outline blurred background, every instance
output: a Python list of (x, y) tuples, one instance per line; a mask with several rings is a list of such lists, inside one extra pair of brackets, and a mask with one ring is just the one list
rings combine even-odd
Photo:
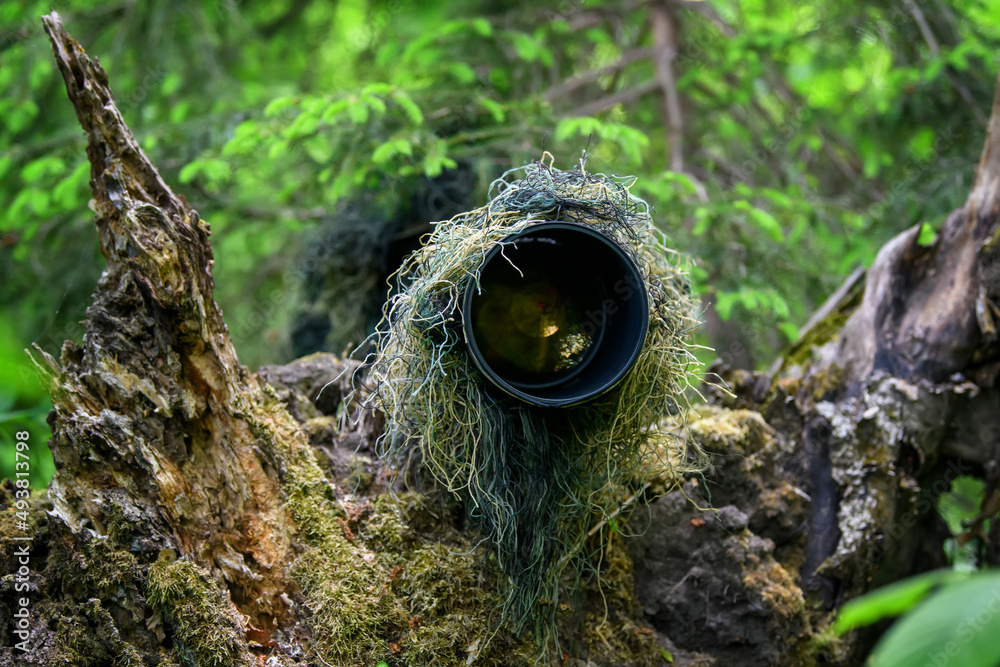
[(23, 351), (33, 343), (57, 357), (64, 339), (81, 339), (89, 298), (103, 267), (90, 209), (85, 144), (39, 19), (54, 7), (71, 33), (105, 67), (125, 118), (168, 183), (210, 222), (214, 239), (216, 293), (241, 359), (252, 369), (320, 350), (340, 353), (361, 343), (379, 319), (387, 277), (436, 221), (485, 203), (490, 180), (549, 151), (559, 168), (572, 168), (586, 150), (588, 170), (638, 177), (632, 192), (655, 204), (655, 220), (676, 248), (696, 258), (694, 279), (703, 304), (701, 342), (733, 368), (765, 368), (793, 339), (812, 311), (854, 270), (870, 264), (882, 243), (919, 222), (928, 243), (948, 212), (963, 203), (974, 176), (995, 86), (1000, 42), (1000, 0), (815, 1), (726, 0), (474, 2), (227, 0), (3, 2), (0, 11), (0, 478), (14, 476), (14, 432), (31, 431), (32, 484), (44, 487), (53, 470), (47, 450), (49, 402)]

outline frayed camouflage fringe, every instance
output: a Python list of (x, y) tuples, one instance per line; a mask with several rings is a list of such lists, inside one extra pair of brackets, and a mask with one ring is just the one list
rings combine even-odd
[[(503, 618), (511, 621), (516, 632), (532, 630), (541, 647), (553, 636), (558, 605), (595, 567), (591, 554), (602, 549), (586, 538), (601, 521), (614, 525), (652, 475), (674, 479), (705, 467), (701, 451), (689, 451), (685, 440), (656, 428), (664, 415), (683, 413), (686, 393), (699, 370), (690, 339), (696, 323), (684, 256), (666, 247), (663, 235), (653, 226), (647, 203), (628, 192), (634, 180), (586, 173), (582, 160), (578, 171), (561, 171), (542, 161), (509, 172), (492, 184), (488, 205), (437, 224), (424, 246), (407, 260), (397, 274), (399, 288), (386, 305), (369, 376), (373, 386), (372, 404), (386, 414), (387, 432), (380, 442), (380, 455), (396, 462), (419, 460), (441, 486), (462, 497), (491, 549), (488, 560), (499, 574), (504, 592)], [(569, 221), (590, 225), (610, 237), (632, 257), (644, 275), (650, 306), (648, 333), (639, 358), (623, 380), (609, 392), (587, 403), (560, 409), (540, 409), (493, 393), (466, 353), (460, 318), (462, 294), (475, 282), (486, 252), (505, 238), (541, 221)]]

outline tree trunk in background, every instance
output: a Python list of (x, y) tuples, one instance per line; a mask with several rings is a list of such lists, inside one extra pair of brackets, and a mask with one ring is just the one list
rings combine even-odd
[[(94, 293), (82, 346), (67, 341), (58, 361), (37, 349), (34, 357), (52, 383), (51, 449), (58, 469), (47, 496), (32, 499), (31, 653), (10, 649), (15, 593), (9, 577), (0, 584), (0, 664), (368, 664), (358, 645), (375, 646), (390, 664), (520, 664), (529, 649), (502, 630), (487, 644), (481, 634), (492, 623), (492, 586), (479, 575), (461, 510), (453, 501), (408, 494), (393, 500), (371, 446), (380, 432), (379, 414), (367, 414), (356, 424), (343, 419), (347, 380), (326, 387), (349, 366), (323, 354), (252, 374), (239, 363), (214, 296), (208, 224), (163, 182), (128, 130), (111, 96), (106, 73), (70, 38), (55, 12), (44, 20), (67, 90), (87, 137), (97, 228), (107, 267)], [(713, 454), (713, 470), (656, 500), (631, 520), (638, 538), (608, 537), (605, 596), (587, 588), (563, 621), (562, 665), (662, 664), (661, 649), (670, 651), (677, 665), (857, 664), (874, 636), (859, 630), (838, 641), (815, 641), (842, 602), (883, 583), (942, 564), (945, 527), (933, 512), (934, 499), (962, 471), (998, 477), (1000, 322), (1000, 102), (997, 98), (974, 188), (965, 206), (949, 216), (933, 245), (919, 246), (917, 226), (888, 242), (865, 277), (855, 276), (819, 312), (796, 345), (765, 374), (720, 369), (736, 398), (714, 392), (689, 423), (687, 434)], [(4, 573), (16, 571), (13, 518), (5, 511), (0, 553)], [(12, 488), (2, 487), (0, 507), (12, 506)]]

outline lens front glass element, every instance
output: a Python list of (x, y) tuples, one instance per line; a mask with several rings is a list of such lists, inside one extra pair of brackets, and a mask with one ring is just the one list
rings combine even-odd
[(524, 388), (539, 388), (562, 382), (582, 371), (599, 345), (606, 317), (603, 309), (604, 287), (578, 259), (571, 246), (557, 234), (541, 232), (516, 239), (516, 244), (507, 245), (487, 262), (480, 273), (479, 290), (471, 304), (473, 332), (483, 359), (491, 369), (512, 385)]

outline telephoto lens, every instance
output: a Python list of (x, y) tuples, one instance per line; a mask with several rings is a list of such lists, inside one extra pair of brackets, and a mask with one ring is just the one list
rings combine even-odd
[(641, 272), (631, 257), (614, 241), (589, 225), (567, 222), (541, 222), (508, 237), (487, 252), (476, 280), (464, 293), (463, 324), (466, 343), (474, 363), (494, 387), (529, 404), (546, 407), (563, 407), (581, 403), (607, 392), (622, 379), (638, 358), (648, 329), (649, 302)]

